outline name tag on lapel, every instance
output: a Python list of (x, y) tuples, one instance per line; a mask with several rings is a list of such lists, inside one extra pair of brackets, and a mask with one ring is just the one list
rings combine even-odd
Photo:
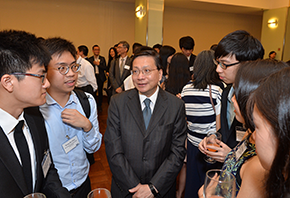
[(124, 69), (129, 70), (130, 70), (130, 66), (126, 65), (125, 64)]
[(45, 155), (42, 161), (42, 163), (41, 163), (44, 176), (44, 178), (46, 178), (48, 171), (52, 162), (51, 163), (50, 151), (48, 150), (46, 151), (45, 151), (44, 155), (45, 153)]

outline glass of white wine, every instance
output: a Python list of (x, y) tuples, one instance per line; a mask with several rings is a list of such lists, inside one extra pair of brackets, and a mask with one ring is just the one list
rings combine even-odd
[(23, 198), (46, 198), (46, 196), (44, 194), (40, 193), (33, 193), (28, 195), (27, 195)]

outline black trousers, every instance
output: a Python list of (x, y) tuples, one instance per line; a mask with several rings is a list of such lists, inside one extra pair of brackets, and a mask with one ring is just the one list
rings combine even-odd
[(103, 99), (103, 89), (104, 81), (101, 80), (99, 76), (99, 74), (96, 75), (96, 76), (98, 88), (97, 92), (98, 92), (97, 100), (97, 104), (98, 108), (101, 108)]
[(89, 176), (87, 178), (81, 186), (77, 188), (70, 191), (70, 193), (72, 197), (73, 198), (86, 198), (89, 193), (91, 190), (91, 185), (90, 181)]

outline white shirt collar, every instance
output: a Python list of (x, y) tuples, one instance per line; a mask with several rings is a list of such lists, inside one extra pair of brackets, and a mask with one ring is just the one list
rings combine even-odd
[(144, 101), (147, 97), (148, 98), (151, 100), (150, 104), (151, 112), (153, 112), (156, 102), (159, 90), (159, 86), (157, 86), (157, 88), (155, 92), (149, 97), (146, 96), (142, 94), (141, 95), (139, 91), (139, 97), (141, 105), (141, 106), (142, 111), (145, 107)]
[(26, 124), (24, 117), (24, 112), (21, 113), (18, 119), (15, 118), (7, 112), (0, 108), (0, 125), (2, 128), (5, 134), (7, 135), (13, 131), (15, 127), (18, 123), (19, 121), (24, 120), (25, 126)]

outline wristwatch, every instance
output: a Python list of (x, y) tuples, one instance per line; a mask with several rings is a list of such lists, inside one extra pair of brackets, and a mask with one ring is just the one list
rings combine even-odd
[(155, 198), (156, 196), (157, 198), (157, 194), (158, 194), (155, 189), (153, 185), (151, 184), (153, 183), (150, 183), (148, 184), (151, 191)]

